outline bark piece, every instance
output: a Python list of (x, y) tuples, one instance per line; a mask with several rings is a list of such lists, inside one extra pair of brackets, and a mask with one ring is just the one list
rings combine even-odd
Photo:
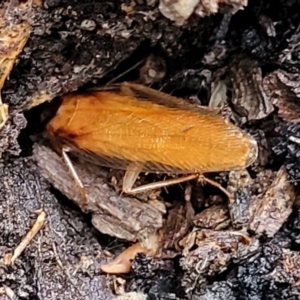
[(263, 86), (262, 76), (262, 72), (258, 62), (248, 59), (244, 59), (233, 65), (231, 69), (231, 79), (233, 87), (233, 92), (232, 101), (235, 110), (240, 116), (245, 117), (245, 121), (254, 120), (258, 120), (264, 118), (270, 114), (274, 109), (269, 97), (265, 92)]
[(278, 172), (275, 179), (267, 191), (262, 199), (249, 224), (249, 229), (255, 232), (257, 236), (262, 236), (260, 235), (265, 234), (269, 237), (273, 237), (290, 215), (292, 211), (292, 207), (296, 197), (296, 195), (293, 184), (290, 181), (285, 167), (282, 167)]
[(278, 107), (278, 115), (283, 119), (288, 122), (300, 123), (300, 86), (299, 81), (300, 77), (298, 72), (294, 74), (282, 70), (278, 70), (271, 73), (265, 77), (263, 82), (265, 90), (270, 98), (274, 106)]
[[(113, 189), (108, 186), (106, 182), (107, 172), (103, 169), (89, 165), (78, 164), (74, 163), (74, 166), (79, 177), (85, 185), (86, 201), (86, 210), (92, 214), (92, 223), (100, 232), (123, 239), (130, 241), (137, 241), (139, 237), (146, 231), (152, 232), (162, 227), (163, 218), (162, 213), (150, 204), (140, 202), (136, 199), (118, 195)], [(81, 193), (75, 187), (75, 182), (68, 172), (68, 168), (61, 158), (57, 154), (47, 147), (36, 144), (34, 148), (34, 156), (43, 176), (56, 188), (80, 206), (82, 199)]]

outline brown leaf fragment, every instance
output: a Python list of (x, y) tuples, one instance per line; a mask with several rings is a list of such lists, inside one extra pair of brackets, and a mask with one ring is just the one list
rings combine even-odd
[(250, 221), (249, 225), (249, 229), (255, 232), (259, 236), (265, 234), (269, 237), (273, 237), (287, 219), (291, 213), (293, 204), (295, 200), (296, 196), (293, 184), (289, 181), (287, 173), (285, 167), (282, 167), (277, 173), (276, 177), (270, 187), (269, 187), (253, 215)]
[(278, 107), (278, 114), (284, 121), (299, 123), (300, 121), (300, 91), (299, 86), (300, 78), (299, 74), (288, 73), (288, 72), (282, 70), (278, 70), (271, 73), (264, 78), (263, 82), (264, 88), (274, 106)]
[(265, 92), (263, 87), (262, 74), (261, 69), (256, 61), (247, 59), (243, 59), (233, 65), (231, 69), (231, 79), (233, 87), (232, 98), (232, 103), (236, 112), (241, 116), (245, 117), (245, 121), (254, 120), (258, 120), (264, 118), (274, 111), (274, 109), (269, 96)]
[[(134, 198), (120, 196), (111, 188), (106, 184), (107, 170), (87, 164), (73, 163), (79, 177), (85, 185), (86, 207), (87, 211), (92, 214), (92, 223), (100, 232), (123, 239), (130, 241), (137, 241), (141, 235), (148, 231), (153, 232), (162, 227), (163, 218), (161, 212), (153, 206), (147, 203), (143, 203)], [(56, 188), (78, 205), (82, 202), (82, 198), (71, 175), (66, 165), (61, 158), (57, 154), (47, 147), (35, 144), (34, 149), (34, 158), (40, 168), (42, 175)]]

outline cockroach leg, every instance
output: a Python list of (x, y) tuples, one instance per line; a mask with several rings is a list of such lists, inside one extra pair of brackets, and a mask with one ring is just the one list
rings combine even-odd
[(213, 186), (214, 186), (220, 190), (228, 197), (229, 203), (233, 203), (234, 202), (234, 198), (232, 194), (227, 191), (221, 184), (212, 180), (208, 178), (203, 175), (199, 175), (199, 179), (197, 179), (201, 182), (205, 182), (208, 183)]
[(196, 179), (201, 182), (205, 182), (211, 185), (216, 187), (224, 193), (228, 198), (231, 204), (234, 200), (233, 196), (220, 184), (208, 178), (201, 174), (197, 174), (197, 173), (177, 178), (174, 178), (163, 181), (160, 181), (143, 185), (138, 187), (132, 188), (142, 168), (141, 166), (129, 166), (127, 170), (123, 179), (123, 185), (122, 189), (124, 193), (131, 194), (136, 194), (141, 192), (145, 192), (150, 190), (164, 187)]
[(70, 153), (70, 148), (64, 146), (62, 149), (62, 156), (70, 172), (70, 173), (74, 180), (77, 186), (79, 187), (81, 194), (83, 200), (80, 206), (80, 207), (84, 212), (86, 209), (87, 201), (86, 197), (85, 190), (84, 186), (78, 175), (70, 158), (68, 154), (69, 151)]
[[(134, 188), (132, 187), (138, 175), (139, 174), (130, 174), (134, 172), (135, 171), (127, 170), (123, 180), (123, 192), (129, 194), (134, 194), (147, 191), (150, 190), (168, 186), (184, 182), (198, 178), (200, 176), (197, 174), (193, 174), (178, 178), (173, 178), (168, 180), (155, 182), (137, 187)], [(128, 172), (129, 174), (126, 173)]]

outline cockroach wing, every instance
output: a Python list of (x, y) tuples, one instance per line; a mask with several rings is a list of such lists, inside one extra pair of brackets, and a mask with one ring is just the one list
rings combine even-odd
[(170, 95), (139, 84), (128, 82), (124, 82), (117, 84), (113, 84), (99, 88), (95, 88), (94, 91), (106, 91), (118, 93), (121, 95), (130, 97), (137, 98), (141, 101), (149, 101), (153, 103), (171, 108), (190, 111), (194, 112), (198, 112), (199, 114), (218, 115), (220, 109), (205, 108), (201, 107), (191, 104), (184, 100)]
[(232, 124), (213, 114), (196, 111), (189, 111), (156, 104), (149, 101), (140, 101), (136, 98), (131, 96), (124, 96), (117, 93), (107, 92), (95, 92), (86, 94), (73, 94), (65, 96), (63, 102), (56, 115), (48, 125), (49, 132), (61, 138), (81, 151), (86, 158), (101, 165), (115, 168), (126, 169), (129, 164), (143, 165), (143, 171), (154, 172), (170, 172), (180, 174), (198, 172), (203, 173), (208, 172), (232, 170), (246, 167), (253, 162), (257, 155), (257, 144), (251, 137)]

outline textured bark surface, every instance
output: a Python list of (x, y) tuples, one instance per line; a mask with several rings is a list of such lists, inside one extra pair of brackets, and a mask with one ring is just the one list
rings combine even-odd
[(36, 144), (33, 151), (34, 157), (41, 171), (41, 173), (53, 186), (75, 202), (80, 207), (85, 200), (85, 208), (92, 216), (92, 223), (100, 232), (129, 241), (137, 241), (140, 235), (146, 231), (155, 231), (162, 227), (163, 220), (161, 212), (150, 204), (142, 202), (132, 197), (131, 198), (119, 195), (112, 188), (107, 185), (108, 171), (92, 165), (82, 164), (73, 164), (80, 179), (85, 186), (85, 191), (86, 199), (83, 199), (82, 195), (79, 191), (74, 180), (71, 176), (66, 165), (61, 157), (47, 147)]

